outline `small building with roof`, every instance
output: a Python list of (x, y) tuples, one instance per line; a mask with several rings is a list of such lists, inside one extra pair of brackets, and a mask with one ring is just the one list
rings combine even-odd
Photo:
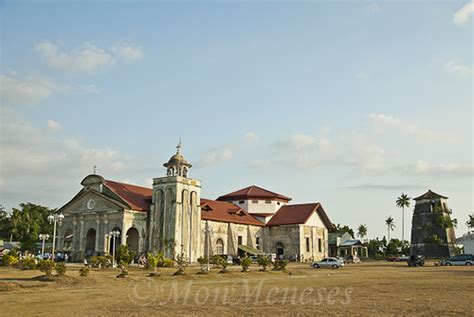
[[(68, 202), (57, 211), (63, 213), (65, 217), (58, 230), (58, 250), (69, 253), (73, 260), (80, 260), (88, 256), (109, 254), (120, 245), (127, 245), (136, 254), (164, 252), (166, 257), (171, 258), (183, 253), (190, 262), (196, 262), (199, 257), (217, 254), (237, 255), (245, 253), (249, 254), (275, 254), (279, 257), (302, 261), (307, 260), (317, 260), (328, 256), (328, 232), (333, 226), (321, 203), (290, 204), (291, 198), (254, 185), (223, 195), (214, 200), (201, 197), (201, 184), (199, 180), (189, 178), (189, 171), (192, 166), (180, 152), (181, 145), (178, 145), (176, 153), (163, 165), (166, 169), (166, 176), (154, 178), (151, 188), (114, 181), (95, 174), (89, 175), (80, 183), (84, 187)], [(112, 231), (118, 232), (115, 236), (111, 235)]]

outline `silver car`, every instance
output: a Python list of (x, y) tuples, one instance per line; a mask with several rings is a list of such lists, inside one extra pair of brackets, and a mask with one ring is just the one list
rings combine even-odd
[(317, 268), (331, 268), (336, 269), (341, 267), (345, 265), (344, 264), (340, 259), (332, 257), (327, 257), (329, 258), (325, 258), (320, 261), (313, 262), (311, 265), (312, 267)]
[(462, 266), (467, 265), (467, 266), (474, 265), (474, 255), (468, 254), (463, 254), (465, 255), (460, 255), (454, 256), (448, 259), (441, 261), (441, 265), (451, 266), (452, 265)]

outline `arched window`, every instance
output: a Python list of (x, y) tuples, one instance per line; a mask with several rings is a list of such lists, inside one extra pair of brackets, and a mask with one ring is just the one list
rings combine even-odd
[(216, 254), (224, 254), (224, 244), (223, 240), (219, 238), (218, 240), (217, 238), (216, 245)]

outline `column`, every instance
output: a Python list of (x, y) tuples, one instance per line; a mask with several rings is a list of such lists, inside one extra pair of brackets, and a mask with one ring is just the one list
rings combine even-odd
[(78, 224), (77, 218), (75, 215), (73, 218), (73, 238), (71, 248), (71, 252), (75, 254), (78, 250), (77, 246), (78, 234), (77, 226)]
[(80, 234), (78, 238), (79, 246), (79, 250), (80, 252), (84, 252), (85, 245), (84, 244), (84, 217), (82, 216), (81, 215), (79, 220), (80, 222)]
[(109, 252), (108, 247), (109, 249), (108, 231), (108, 217), (106, 212), (103, 217), (103, 235), (104, 239), (103, 246), (103, 252), (104, 254), (108, 254)]
[(96, 215), (96, 229), (95, 244), (94, 253), (97, 254), (99, 250), (99, 238), (101, 234), (100, 233), (100, 216), (98, 215)]

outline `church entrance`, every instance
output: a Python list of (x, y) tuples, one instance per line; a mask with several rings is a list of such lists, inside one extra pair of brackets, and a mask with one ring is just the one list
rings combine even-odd
[(284, 252), (284, 248), (283, 243), (279, 242), (277, 242), (276, 247), (276, 252), (277, 258), (281, 259), (282, 257), (283, 259)]
[(87, 257), (94, 255), (96, 238), (96, 230), (91, 228), (92, 229), (89, 229), (86, 236), (86, 240), (85, 255)]
[(139, 248), (139, 233), (137, 229), (133, 227), (127, 231), (127, 238), (126, 243), (129, 249), (130, 250), (135, 253), (136, 256), (138, 256)]

